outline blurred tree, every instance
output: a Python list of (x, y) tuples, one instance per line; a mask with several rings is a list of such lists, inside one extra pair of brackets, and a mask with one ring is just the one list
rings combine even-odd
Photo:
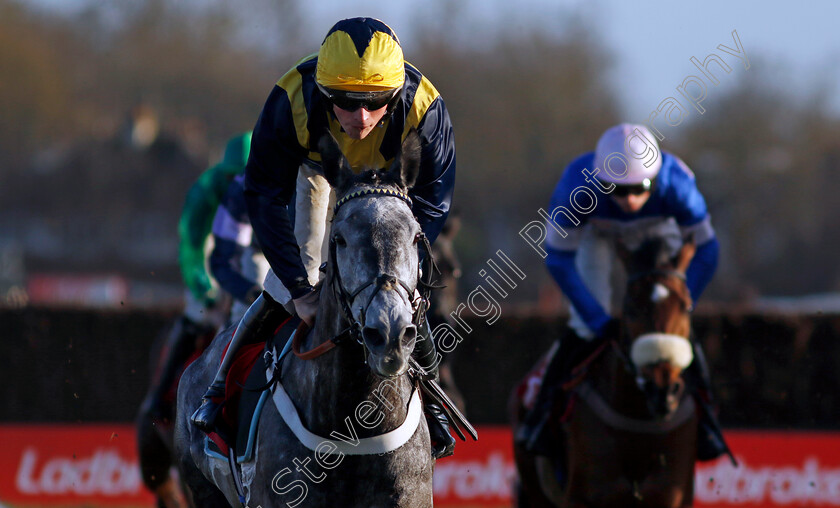
[[(539, 219), (538, 208), (547, 208), (551, 193), (566, 165), (581, 152), (592, 150), (601, 132), (619, 118), (617, 100), (606, 79), (611, 63), (608, 53), (581, 20), (569, 20), (562, 29), (551, 32), (536, 29), (524, 35), (482, 39), (481, 44), (451, 47), (446, 35), (457, 22), (457, 9), (442, 26), (429, 26), (417, 32), (424, 34), (420, 46), (409, 50), (408, 59), (415, 62), (440, 91), (452, 115), (458, 149), (458, 174), (454, 202), (462, 210), (463, 228), (458, 243), (465, 267), (481, 265), (500, 248), (525, 270), (529, 281), (508, 297), (508, 302), (536, 299), (540, 286), (551, 282), (540, 258), (517, 234), (530, 221)], [(468, 293), (480, 282), (477, 270), (465, 269), (463, 289)]]
[[(146, 0), (139, 2), (93, 2), (76, 14), (54, 15), (17, 0), (0, 0), (0, 237), (16, 240), (33, 256), (65, 268), (64, 252), (76, 254), (72, 267), (79, 270), (108, 267), (149, 273), (169, 262), (175, 276), (175, 226), (186, 186), (210, 160), (219, 156), (230, 133), (251, 129), (273, 84), (299, 57), (316, 50), (301, 14), (306, 6), (298, 0), (256, 0), (245, 7), (220, 0), (197, 2)], [(435, 0), (416, 21), (405, 53), (438, 87), (452, 115), (458, 147), (459, 169), (455, 200), (464, 224), (456, 244), (463, 262), (462, 298), (482, 281), (477, 271), (496, 250), (504, 250), (529, 276), (505, 303), (535, 300), (541, 287), (552, 285), (541, 260), (517, 234), (547, 203), (563, 168), (579, 153), (592, 150), (603, 129), (623, 119), (614, 89), (623, 84), (610, 82), (612, 60), (588, 17), (562, 12), (550, 31), (512, 16), (505, 28), (471, 29), (473, 12), (454, 0)], [(804, 93), (777, 80), (785, 69), (772, 69), (752, 55), (753, 65), (735, 88), (709, 90), (705, 113), (668, 132), (662, 147), (682, 156), (697, 173), (723, 244), (721, 267), (708, 296), (732, 298), (752, 293), (796, 294), (840, 289), (840, 268), (835, 261), (840, 249), (840, 201), (835, 196), (840, 150), (840, 120), (828, 110), (825, 93)]]
[(49, 24), (43, 24), (33, 15), (17, 4), (6, 0), (0, 0), (0, 94), (0, 177), (9, 177), (11, 172), (20, 167), (32, 150), (42, 143), (70, 127), (64, 123), (67, 119), (71, 98), (70, 84), (51, 42), (59, 42), (65, 39), (66, 33)]
[(840, 201), (836, 197), (838, 166), (840, 162), (840, 121), (830, 113), (825, 95), (817, 90), (798, 94), (785, 87), (784, 82), (773, 78), (784, 74), (772, 70), (757, 60), (733, 89), (716, 98), (711, 93), (707, 113), (679, 130), (675, 151), (681, 155), (697, 174), (700, 187), (706, 194), (714, 222), (722, 241), (721, 270), (710, 289), (720, 297), (735, 298), (762, 294), (791, 295), (840, 290), (840, 271), (836, 259), (840, 245)]
[(29, 269), (96, 271), (109, 270), (138, 274), (163, 273), (175, 266), (176, 225), (186, 188), (211, 159), (219, 156), (229, 135), (251, 128), (273, 83), (290, 63), (279, 64), (285, 51), (258, 52), (241, 40), (233, 6), (223, 2), (200, 6), (167, 0), (151, 0), (133, 3), (92, 3), (79, 13), (58, 15), (12, 0), (0, 0), (0, 178), (0, 236), (21, 242), (25, 249)]

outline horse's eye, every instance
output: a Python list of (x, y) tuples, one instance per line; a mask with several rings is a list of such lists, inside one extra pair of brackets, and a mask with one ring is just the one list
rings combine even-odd
[(346, 246), (346, 242), (343, 237), (337, 235), (333, 238), (337, 246), (341, 247), (345, 247)]

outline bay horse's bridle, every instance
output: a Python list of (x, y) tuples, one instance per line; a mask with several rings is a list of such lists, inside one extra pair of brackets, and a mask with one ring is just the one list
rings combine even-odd
[[(624, 345), (629, 339), (633, 339), (628, 333), (626, 329), (622, 325), (620, 335), (617, 341), (613, 341), (613, 346), (615, 351), (621, 360), (625, 369), (635, 380), (640, 389), (644, 390), (644, 380), (634, 362), (632, 361), (624, 350)], [(685, 274), (677, 270), (655, 268), (657, 269), (646, 270), (628, 275), (627, 280), (628, 294), (624, 296), (629, 299), (629, 287), (635, 283), (651, 277), (655, 277), (672, 278), (680, 280), (685, 285), (687, 280)], [(688, 301), (683, 300), (684, 306), (683, 313), (688, 315), (692, 311), (692, 307), (690, 299)], [(666, 288), (675, 293), (680, 295), (680, 292), (660, 281)], [(627, 317), (626, 312), (627, 305), (625, 304), (623, 320)], [(690, 341), (690, 336), (685, 339)]]

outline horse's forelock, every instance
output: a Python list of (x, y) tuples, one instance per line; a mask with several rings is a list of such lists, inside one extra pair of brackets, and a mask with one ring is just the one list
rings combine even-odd
[(355, 175), (343, 182), (342, 186), (336, 190), (338, 199), (348, 194), (359, 187), (385, 187), (405, 193), (409, 190), (401, 186), (387, 170), (368, 169)]
[(670, 248), (666, 240), (660, 237), (655, 237), (644, 241), (639, 248), (632, 253), (632, 260), (633, 268), (637, 271), (643, 271), (666, 267), (672, 264)]

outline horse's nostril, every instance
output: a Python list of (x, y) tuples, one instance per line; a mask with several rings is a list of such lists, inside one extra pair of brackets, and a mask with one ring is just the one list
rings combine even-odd
[(671, 395), (676, 396), (677, 396), (681, 395), (683, 388), (683, 384), (679, 382), (678, 382), (671, 385), (670, 390)]
[(417, 329), (415, 325), (410, 325), (405, 328), (403, 335), (403, 343), (407, 343), (411, 341), (416, 339), (417, 333)]
[(386, 343), (386, 338), (381, 332), (378, 328), (372, 327), (365, 327), (362, 332), (364, 340), (368, 347), (372, 349), (383, 348)]

